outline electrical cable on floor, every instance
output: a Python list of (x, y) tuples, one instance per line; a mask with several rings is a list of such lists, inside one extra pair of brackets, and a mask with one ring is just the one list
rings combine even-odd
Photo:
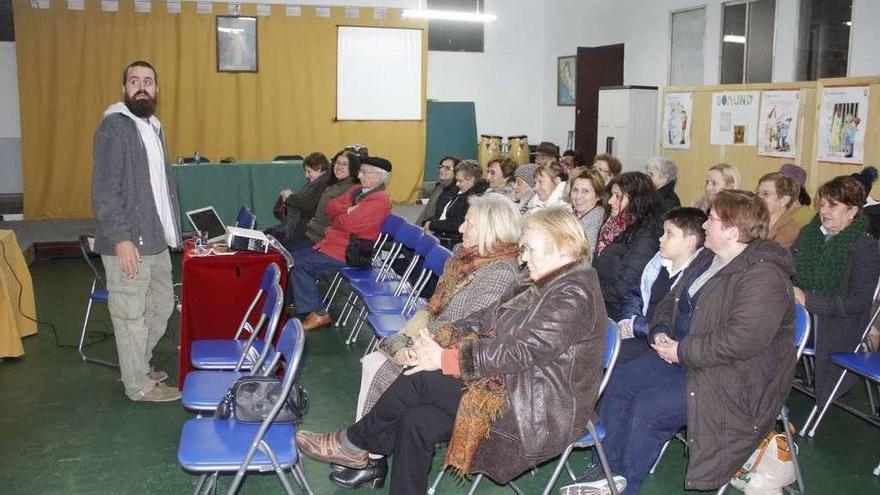
[(61, 344), (59, 341), (56, 327), (50, 322), (42, 321), (28, 315), (22, 310), (23, 294), (23, 285), (12, 266), (6, 254), (5, 247), (1, 242), (0, 245), (0, 251), (6, 264), (16, 281), (19, 287), (18, 308), (19, 313), (25, 318), (36, 323), (38, 325), (48, 326), (52, 330), (54, 337), (56, 347), (71, 347), (75, 348), (78, 346), (74, 344)]

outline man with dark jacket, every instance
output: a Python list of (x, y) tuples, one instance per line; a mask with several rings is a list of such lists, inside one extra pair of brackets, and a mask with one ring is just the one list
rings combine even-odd
[(677, 179), (677, 165), (673, 160), (663, 157), (653, 157), (648, 160), (645, 167), (645, 172), (651, 179), (657, 189), (663, 205), (663, 212), (665, 212), (681, 206), (680, 200), (675, 191), (675, 187)]
[(164, 333), (174, 306), (169, 248), (179, 245), (178, 205), (175, 188), (167, 163), (164, 137), (159, 120), (154, 115), (158, 90), (158, 75), (149, 63), (136, 60), (123, 71), (123, 101), (111, 105), (106, 111), (94, 138), (94, 165), (92, 189), (93, 208), (98, 225), (94, 248), (102, 257), (109, 295), (108, 306), (113, 324), (122, 380), (126, 394), (131, 400), (160, 402), (178, 400), (180, 392), (161, 383), (168, 377), (167, 372), (154, 370), (149, 366), (153, 350)]

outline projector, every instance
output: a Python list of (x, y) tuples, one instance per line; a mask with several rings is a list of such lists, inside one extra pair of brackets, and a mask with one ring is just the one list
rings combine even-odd
[(230, 226), (227, 229), (227, 244), (230, 248), (235, 250), (256, 252), (263, 253), (267, 253), (269, 245), (268, 239), (264, 233), (258, 230), (247, 229)]

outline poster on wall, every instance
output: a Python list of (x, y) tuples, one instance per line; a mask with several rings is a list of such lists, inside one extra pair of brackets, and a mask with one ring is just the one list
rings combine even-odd
[(563, 57), (558, 57), (557, 64), (557, 106), (574, 106), (576, 102), (576, 56), (567, 56)]
[(800, 105), (800, 91), (764, 91), (761, 95), (761, 110), (758, 128), (758, 155), (780, 157), (795, 158), (797, 151), (797, 129)]
[(742, 91), (738, 92), (723, 92), (713, 93), (712, 98), (710, 143), (716, 145), (739, 145), (756, 146), (757, 140), (757, 131), (759, 108), (759, 91)]
[(832, 87), (824, 88), (822, 92), (817, 140), (818, 148), (817, 157), (819, 161), (863, 164), (868, 111), (869, 87), (865, 86), (858, 87)]
[(669, 149), (691, 149), (692, 104), (692, 98), (693, 94), (689, 92), (683, 92), (681, 93), (666, 93), (663, 120), (664, 124), (663, 131), (663, 147)]

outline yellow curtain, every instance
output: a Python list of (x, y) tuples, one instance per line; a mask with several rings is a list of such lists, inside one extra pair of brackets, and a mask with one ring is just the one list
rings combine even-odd
[[(195, 2), (183, 2), (181, 14), (168, 14), (165, 2), (152, 2), (151, 13), (135, 13), (133, 1), (120, 0), (118, 12), (103, 12), (99, 0), (86, 0), (84, 12), (68, 10), (65, 0), (53, 0), (49, 9), (34, 9), (28, 0), (13, 0), (19, 76), (24, 186), (24, 214), (27, 219), (91, 217), (92, 138), (105, 108), (122, 98), (121, 70), (132, 60), (146, 59), (156, 67), (159, 81), (158, 115), (166, 132), (169, 157), (191, 154), (195, 149), (214, 160), (231, 155), (240, 161), (269, 160), (280, 154), (334, 153), (351, 142), (367, 145), (371, 154), (388, 158), (395, 165), (388, 188), (395, 203), (415, 200), (422, 176), (425, 144), (425, 121), (335, 122), (336, 28), (339, 24), (423, 29), (422, 91), (425, 95), (427, 60), (427, 23), (400, 19), (400, 10), (390, 9), (385, 21), (373, 19), (372, 9), (362, 8), (358, 19), (346, 18), (344, 8), (331, 8), (331, 18), (316, 18), (313, 6), (302, 6), (300, 16), (286, 16), (284, 5), (272, 5), (272, 15), (258, 18), (258, 73), (217, 73), (215, 16), (227, 14), (227, 4), (213, 4), (214, 15), (197, 14)], [(256, 4), (243, 4), (240, 15), (256, 15)]]

